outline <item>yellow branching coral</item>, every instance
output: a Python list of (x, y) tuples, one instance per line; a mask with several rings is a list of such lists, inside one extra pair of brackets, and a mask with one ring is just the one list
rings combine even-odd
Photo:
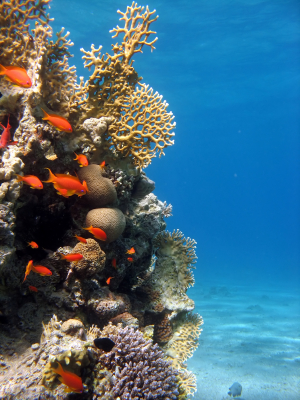
[(28, 57), (34, 46), (30, 32), (30, 21), (35, 20), (43, 26), (47, 24), (51, 20), (45, 9), (50, 0), (3, 0), (0, 4), (0, 50), (2, 63), (5, 65), (16, 64), (27, 68)]
[(148, 46), (153, 50), (157, 37), (150, 41), (149, 36), (156, 33), (149, 27), (159, 16), (153, 17), (155, 11), (149, 11), (148, 5), (145, 10), (134, 2), (127, 9), (125, 13), (117, 12), (123, 16), (119, 19), (124, 21), (124, 27), (117, 27), (111, 30), (114, 34), (113, 38), (122, 36), (121, 44), (116, 43), (113, 47), (113, 55), (107, 54), (101, 54), (102, 46), (96, 48), (93, 44), (90, 51), (80, 50), (83, 52), (84, 66), (90, 70), (93, 69), (88, 82), (81, 80), (76, 92), (71, 98), (71, 115), (78, 120), (79, 125), (87, 118), (99, 118), (103, 116), (109, 116), (114, 117), (114, 123), (110, 125), (108, 130), (104, 135), (104, 142), (107, 148), (112, 148), (123, 157), (131, 159), (134, 165), (143, 168), (150, 164), (151, 160), (158, 153), (161, 157), (164, 148), (173, 144), (172, 136), (175, 125), (172, 121), (174, 117), (172, 113), (166, 111), (168, 105), (157, 92), (153, 94), (153, 90), (144, 84), (136, 87), (137, 83), (141, 80), (134, 69), (132, 57), (135, 53), (142, 52), (143, 46)]
[(192, 356), (199, 344), (198, 339), (202, 331), (201, 327), (203, 324), (203, 320), (201, 316), (197, 314), (188, 313), (183, 317), (178, 318), (178, 320), (174, 322), (173, 331), (174, 333), (172, 338), (164, 348), (164, 350), (169, 360), (171, 361), (174, 368), (179, 369), (186, 368), (185, 361)]
[(173, 324), (173, 336), (169, 342), (163, 347), (166, 355), (166, 359), (171, 362), (173, 367), (179, 371), (178, 377), (179, 377), (180, 390), (181, 394), (179, 398), (184, 399), (189, 395), (193, 395), (197, 389), (197, 380), (195, 376), (192, 372), (186, 370), (186, 360), (191, 357), (199, 344), (198, 340), (202, 331), (201, 327), (203, 324), (203, 318), (198, 314), (189, 313), (182, 316), (177, 317)]
[(143, 84), (137, 87), (130, 97), (126, 97), (123, 106), (123, 111), (120, 120), (111, 126), (112, 130), (111, 139), (117, 151), (122, 152), (124, 156), (132, 158), (134, 163), (142, 168), (151, 163), (151, 159), (156, 156), (157, 151), (161, 157), (164, 148), (175, 143), (171, 138), (175, 135), (170, 131), (176, 126), (172, 121), (174, 117), (172, 113), (166, 111), (168, 105), (156, 91), (153, 95), (153, 89)]

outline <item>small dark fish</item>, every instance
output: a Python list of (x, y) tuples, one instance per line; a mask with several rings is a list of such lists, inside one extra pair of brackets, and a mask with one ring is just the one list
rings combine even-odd
[(94, 345), (98, 348), (106, 352), (110, 352), (115, 345), (115, 344), (111, 339), (107, 338), (98, 338), (94, 340)]

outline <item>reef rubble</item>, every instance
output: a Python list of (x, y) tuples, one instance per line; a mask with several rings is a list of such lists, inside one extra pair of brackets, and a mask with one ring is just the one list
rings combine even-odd
[[(186, 369), (186, 361), (196, 349), (203, 321), (199, 314), (193, 313), (194, 303), (186, 294), (188, 288), (194, 285), (193, 269), (196, 263), (196, 242), (177, 231), (167, 232), (165, 219), (171, 216), (172, 206), (161, 201), (154, 195), (155, 184), (143, 171), (157, 155), (163, 155), (166, 148), (174, 144), (174, 116), (161, 96), (141, 80), (133, 66), (133, 57), (141, 53), (143, 46), (155, 50), (152, 26), (158, 17), (153, 11), (134, 2), (124, 12), (118, 11), (122, 25), (112, 29), (113, 37), (120, 40), (112, 45), (112, 54), (102, 52), (102, 46), (82, 49), (84, 65), (90, 72), (89, 80), (77, 79), (75, 66), (70, 65), (72, 43), (64, 28), (53, 37), (50, 15), (46, 12), (51, 0), (3, 0), (0, 5), (0, 121), (2, 129), (0, 145), (0, 399), (11, 399), (139, 399), (184, 400), (192, 397), (196, 391), (196, 376)], [(98, 349), (93, 342), (95, 338), (109, 338), (116, 344), (108, 353)], [(77, 164), (78, 154), (85, 161), (85, 166)]]

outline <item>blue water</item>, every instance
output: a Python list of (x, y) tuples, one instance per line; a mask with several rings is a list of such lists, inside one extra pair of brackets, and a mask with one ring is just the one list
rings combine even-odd
[[(144, 53), (135, 55), (135, 68), (144, 81), (164, 96), (176, 118), (175, 145), (165, 150), (165, 157), (155, 159), (146, 170), (147, 175), (156, 182), (155, 195), (173, 205), (173, 216), (168, 221), (168, 230), (179, 229), (187, 236), (194, 238), (198, 242), (197, 253), (199, 260), (195, 279), (201, 281), (217, 277), (221, 283), (236, 278), (250, 284), (256, 282), (288, 285), (299, 285), (300, 281), (300, 110), (300, 3), (296, 0), (234, 0), (170, 1), (165, 0), (148, 2), (150, 10), (156, 9), (159, 17), (153, 26), (157, 33), (156, 51), (144, 47)], [(117, 9), (124, 11), (130, 2), (123, 0), (97, 1), (52, 1), (50, 12), (55, 19), (52, 25), (57, 32), (63, 26), (71, 32), (70, 38), (76, 43), (72, 49), (79, 75), (89, 76), (83, 67), (80, 48), (90, 49), (90, 43), (103, 46), (102, 52), (110, 52), (112, 40), (109, 31), (119, 23)]]

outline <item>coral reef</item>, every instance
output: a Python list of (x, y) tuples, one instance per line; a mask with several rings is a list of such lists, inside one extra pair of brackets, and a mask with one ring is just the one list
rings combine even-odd
[[(0, 157), (0, 348), (1, 356), (0, 397), (7, 399), (66, 399), (78, 396), (66, 394), (55, 371), (59, 362), (64, 371), (75, 374), (83, 380), (84, 390), (81, 399), (166, 399), (183, 400), (193, 395), (196, 389), (195, 376), (186, 370), (186, 361), (197, 348), (203, 318), (190, 312), (195, 304), (186, 294), (187, 289), (194, 284), (193, 269), (196, 261), (195, 242), (178, 231), (167, 233), (165, 219), (172, 215), (172, 205), (161, 201), (153, 193), (156, 184), (141, 170), (150, 164), (155, 156), (164, 154), (165, 148), (174, 144), (174, 116), (161, 96), (141, 80), (134, 68), (134, 57), (147, 48), (155, 50), (152, 26), (158, 17), (154, 12), (133, 2), (124, 12), (119, 11), (121, 24), (111, 31), (120, 42), (113, 45), (111, 53), (100, 54), (103, 48), (92, 45), (90, 51), (82, 50), (84, 65), (90, 72), (89, 80), (77, 83), (76, 68), (70, 64), (72, 42), (63, 27), (53, 40), (50, 15), (45, 11), (51, 0), (3, 0), (0, 5), (0, 64), (26, 72), (26, 85), (14, 85), (1, 74), (0, 79), (0, 121), (11, 140), (1, 136)], [(35, 190), (17, 180), (16, 174), (37, 176), (41, 181), (47, 181), (48, 175), (46, 168), (69, 182), (75, 174), (88, 185), (87, 193), (56, 184), (46, 185), (40, 190)], [(116, 343), (108, 354), (94, 347), (93, 339), (107, 336)], [(104, 230), (107, 236), (105, 242), (94, 238), (83, 228), (92, 226)], [(43, 121), (44, 111), (68, 125), (68, 132), (52, 121)], [(25, 274), (26, 266), (32, 260), (32, 265), (52, 272), (45, 276), (33, 270)], [(86, 155), (90, 165), (80, 168), (73, 153)], [(83, 257), (78, 261), (69, 262), (61, 256), (79, 253)], [(37, 243), (36, 249), (27, 245), (31, 240)], [(70, 196), (73, 189), (79, 196)]]

